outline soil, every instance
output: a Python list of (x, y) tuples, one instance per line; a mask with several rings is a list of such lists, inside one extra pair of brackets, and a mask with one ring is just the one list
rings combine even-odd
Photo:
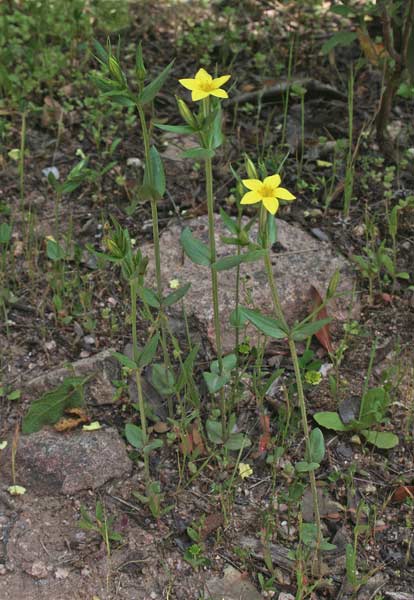
[[(151, 474), (161, 483), (168, 511), (157, 520), (133, 493), (144, 493), (143, 463), (130, 445), (126, 447), (133, 462), (132, 475), (111, 480), (94, 491), (49, 495), (29, 489), (24, 496), (10, 496), (6, 490), (12, 482), (0, 463), (0, 596), (2, 600), (74, 599), (139, 600), (215, 598), (216, 578), (226, 580), (225, 567), (233, 566), (241, 575), (228, 598), (255, 598), (251, 589), (237, 590), (244, 578), (260, 589), (258, 576), (270, 578), (268, 552), (272, 557), (275, 592), (262, 592), (261, 598), (296, 593), (298, 565), (306, 563), (306, 556), (298, 556), (296, 564), (287, 552), (298, 548), (298, 508), (309, 515), (310, 496), (306, 491), (301, 504), (294, 498), (297, 480), (288, 467), (304, 458), (297, 406), (293, 406), (289, 435), (283, 439), (284, 453), (272, 469), (266, 462), (266, 452), (259, 452), (257, 442), (262, 434), (255, 394), (245, 392), (237, 407), (239, 429), (248, 432), (254, 444), (242, 458), (254, 468), (252, 476), (238, 481), (229, 497), (224, 484), (232, 477), (235, 455), (227, 463), (214, 458), (192, 479), (177, 443), (167, 443), (167, 429), (157, 434), (166, 443), (152, 455)], [(105, 121), (102, 146), (108, 147), (116, 136), (123, 138), (113, 155), (118, 165), (105, 176), (100, 187), (86, 185), (62, 200), (60, 225), (73, 258), (68, 263), (68, 285), (61, 308), (53, 306), (53, 265), (46, 255), (46, 237), (54, 234), (54, 198), (41, 170), (55, 165), (63, 178), (78, 160), (76, 151), (80, 148), (95, 167), (104, 165), (89, 128), (82, 127), (88, 109), (80, 103), (76, 109), (65, 110), (62, 129), (51, 114), (33, 112), (28, 118), (23, 199), (20, 195), (16, 163), (3, 157), (0, 190), (0, 205), (9, 207), (13, 220), (13, 255), (7, 268), (7, 287), (14, 294), (3, 299), (4, 315), (0, 336), (3, 395), (0, 400), (0, 440), (12, 440), (34, 395), (26, 383), (52, 370), (112, 348), (121, 352), (130, 339), (128, 292), (113, 268), (97, 268), (85, 245), (100, 249), (111, 214), (127, 227), (138, 246), (151, 240), (151, 207), (140, 203), (132, 216), (126, 213), (141, 175), (127, 161), (144, 155), (137, 124), (125, 118), (114, 133)], [(412, 529), (414, 358), (414, 294), (406, 280), (383, 280), (370, 302), (366, 280), (359, 276), (357, 292), (363, 312), (352, 333), (336, 332), (331, 337), (335, 349), (346, 339), (345, 357), (341, 365), (338, 403), (362, 396), (374, 339), (377, 347), (371, 370), (370, 387), (380, 385), (385, 378), (392, 382), (392, 403), (385, 429), (399, 435), (399, 445), (390, 450), (375, 449), (356, 436), (325, 431), (326, 457), (316, 475), (321, 495), (324, 534), (338, 549), (322, 556), (322, 577), (309, 598), (400, 598), (414, 590), (414, 550)], [(286, 64), (291, 33), (298, 33), (294, 59), (295, 75), (327, 83), (347, 98), (347, 63), (359, 55), (358, 45), (337, 49), (334, 64), (321, 56), (320, 48), (333, 26), (328, 17), (314, 18), (313, 10), (271, 3), (246, 1), (237, 19), (239, 44), (226, 46), (221, 10), (239, 3), (216, 3), (208, 9), (195, 6), (165, 8), (151, 4), (151, 15), (142, 20), (134, 11), (130, 27), (122, 32), (124, 46), (142, 39), (147, 63), (155, 73), (177, 53), (174, 76), (155, 104), (158, 119), (178, 123), (173, 93), (182, 94), (176, 79), (191, 76), (199, 66), (194, 51), (176, 45), (177, 39), (212, 12), (219, 29), (210, 67), (232, 64), (233, 96), (276, 84), (270, 68), (259, 74), (256, 52), (275, 52), (271, 41), (277, 36), (280, 62)], [(323, 205), (323, 169), (316, 162), (335, 160), (327, 142), (347, 136), (347, 102), (316, 94), (306, 97), (305, 151), (302, 175), (297, 175), (299, 103), (294, 102), (287, 113), (289, 156), (284, 167), (284, 183), (299, 199), (279, 212), (278, 217), (301, 227), (319, 240), (325, 236), (344, 257), (362, 253), (366, 241), (365, 216), (375, 214), (379, 240), (387, 237), (383, 177), (385, 167), (373, 134), (359, 136), (375, 114), (381, 79), (375, 66), (366, 63), (355, 75), (354, 142), (360, 141), (350, 218), (342, 218), (345, 164), (340, 159), (331, 206)], [(270, 169), (279, 163), (277, 149), (284, 115), (281, 96), (261, 105), (223, 105), (226, 143), (214, 167), (216, 203), (234, 213), (234, 182), (229, 165), (241, 171), (243, 151), (256, 158), (258, 148)], [(160, 229), (206, 214), (202, 170), (180, 157), (173, 140), (154, 131), (157, 146), (168, 150), (165, 166), (169, 192), (159, 203)], [(124, 388), (114, 404), (88, 403), (89, 419), (117, 429), (122, 437), (125, 422), (138, 419)], [(100, 499), (122, 537), (108, 552), (100, 534), (79, 528), (81, 505), (92, 516)], [(414, 262), (413, 211), (401, 214), (397, 244), (398, 270), (411, 273)], [(414, 148), (412, 121), (413, 102), (396, 97), (391, 125), (402, 128), (403, 148)], [(306, 389), (310, 417), (320, 410), (337, 410), (326, 377), (320, 384)], [(359, 589), (354, 595), (346, 580), (345, 546), (354, 541), (355, 524), (361, 525), (357, 550)], [(280, 389), (265, 399), (270, 418), (270, 433), (279, 439), (284, 423), (284, 397)], [(414, 172), (397, 168), (388, 209), (414, 192)], [(186, 529), (199, 522), (206, 564), (194, 569), (183, 557), (192, 542)], [(281, 366), (292, 373), (284, 344), (265, 355), (265, 369)], [(89, 83), (55, 94), (60, 105), (94, 94)], [(6, 150), (20, 147), (20, 116), (14, 113), (7, 116), (10, 126)], [(314, 339), (310, 348), (323, 363), (330, 363), (326, 350)], [(31, 214), (31, 245), (28, 249), (27, 214)], [(18, 401), (6, 397), (12, 390), (23, 390)], [(206, 393), (201, 415), (209, 414), (209, 401)], [(257, 31), (257, 42), (247, 33)], [(307, 569), (302, 584), (311, 576)]]

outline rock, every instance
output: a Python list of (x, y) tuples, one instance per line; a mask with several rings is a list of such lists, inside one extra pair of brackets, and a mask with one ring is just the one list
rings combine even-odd
[(380, 591), (388, 580), (389, 579), (388, 575), (384, 573), (378, 572), (369, 579), (366, 584), (361, 587), (359, 591), (357, 596), (357, 600), (370, 600), (375, 597), (376, 593)]
[(295, 600), (294, 596), (293, 595), (289, 593), (281, 592), (278, 597), (278, 600)]
[[(344, 257), (336, 253), (330, 243), (318, 241), (298, 227), (277, 219), (278, 241), (272, 254), (272, 261), (283, 308), (288, 322), (292, 323), (307, 316), (311, 311), (312, 306), (311, 285), (323, 295), (335, 270), (340, 272), (339, 297), (329, 303), (328, 312), (335, 322), (347, 320), (350, 311), (352, 318), (358, 318), (359, 306), (352, 298), (352, 292), (355, 282), (352, 266)], [(185, 255), (179, 241), (181, 230), (180, 225), (172, 225), (161, 235), (162, 274), (167, 294), (170, 279), (178, 279), (181, 285), (191, 281), (191, 287), (183, 301), (189, 318), (194, 317), (200, 329), (205, 332), (214, 348), (214, 334), (212, 296), (209, 269), (192, 263)], [(241, 302), (246, 305), (253, 306), (268, 314), (272, 313), (270, 292), (262, 261), (241, 265)], [(223, 349), (226, 354), (234, 348), (235, 332), (229, 322), (229, 316), (234, 307), (236, 268), (218, 273), (220, 293), (220, 314), (222, 326)], [(222, 236), (229, 235), (222, 224), (220, 217), (215, 216), (217, 253), (219, 258), (234, 253), (234, 247), (224, 244), (221, 240)], [(208, 224), (207, 215), (187, 222), (195, 237), (208, 243)], [(153, 245), (148, 243), (142, 247), (143, 254), (149, 256), (149, 263), (146, 282), (147, 287), (155, 287), (155, 273)], [(252, 328), (247, 331), (253, 345), (258, 339), (257, 331)], [(251, 228), (252, 237), (257, 236), (257, 229)]]
[(48, 570), (46, 565), (41, 561), (34, 561), (27, 570), (27, 573), (33, 577), (35, 579), (44, 579), (48, 577)]
[(245, 575), (232, 567), (227, 567), (224, 571), (224, 578), (216, 577), (207, 581), (205, 585), (205, 595), (211, 600), (261, 600), (262, 597), (253, 585), (247, 580)]
[(108, 349), (84, 359), (72, 363), (71, 368), (63, 367), (55, 369), (28, 381), (24, 385), (26, 391), (32, 396), (36, 394), (40, 395), (59, 385), (65, 377), (76, 376), (85, 376), (95, 374), (85, 386), (85, 391), (87, 399), (98, 405), (114, 404), (115, 388), (111, 382), (120, 377), (120, 368), (118, 362), (112, 355), (114, 349)]
[[(127, 455), (125, 445), (114, 428), (88, 432), (82, 430), (63, 434), (50, 430), (44, 430), (25, 436), (20, 436), (16, 456), (16, 477), (18, 483), (40, 494), (52, 494), (56, 493), (71, 494), (87, 489), (96, 489), (111, 479), (129, 474), (132, 464)], [(12, 444), (10, 439), (8, 451), (2, 461), (2, 471), (10, 474), (11, 464), (10, 449)]]

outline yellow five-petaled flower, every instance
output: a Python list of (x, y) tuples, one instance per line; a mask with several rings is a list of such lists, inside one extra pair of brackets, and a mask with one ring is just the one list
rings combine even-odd
[(260, 202), (262, 202), (267, 211), (274, 215), (277, 211), (279, 207), (279, 199), (289, 201), (295, 200), (295, 196), (290, 193), (287, 189), (280, 187), (281, 180), (280, 175), (276, 174), (265, 178), (264, 181), (256, 179), (247, 179), (243, 180), (243, 184), (249, 191), (245, 194), (241, 200), (241, 204), (254, 204)]
[(196, 74), (194, 79), (180, 79), (179, 81), (184, 87), (192, 92), (192, 101), (199, 101), (211, 95), (221, 98), (228, 98), (227, 92), (220, 88), (230, 79), (231, 75), (226, 75), (213, 79), (213, 77), (202, 68)]

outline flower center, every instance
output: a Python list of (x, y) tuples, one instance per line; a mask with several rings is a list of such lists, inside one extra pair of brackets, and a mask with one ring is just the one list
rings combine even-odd
[(203, 81), (200, 85), (201, 90), (205, 92), (209, 92), (213, 90), (214, 88), (214, 86), (212, 82), (206, 81), (204, 83)]
[(274, 189), (270, 186), (266, 185), (262, 185), (260, 192), (261, 196), (265, 198), (273, 198), (274, 196)]

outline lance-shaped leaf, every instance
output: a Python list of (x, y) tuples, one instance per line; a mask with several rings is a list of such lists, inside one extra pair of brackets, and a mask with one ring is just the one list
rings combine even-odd
[(192, 262), (204, 266), (210, 266), (211, 262), (210, 250), (208, 246), (197, 239), (193, 237), (191, 230), (187, 226), (183, 231), (180, 237), (181, 244), (185, 252)]
[(150, 363), (154, 357), (157, 350), (159, 339), (159, 333), (157, 332), (149, 341), (141, 352), (138, 359), (137, 364), (138, 368), (141, 369)]
[(151, 83), (145, 86), (138, 98), (138, 102), (142, 105), (144, 105), (152, 101), (158, 93), (163, 86), (174, 64), (174, 59)]
[(332, 318), (327, 318), (307, 323), (301, 323), (295, 326), (292, 331), (292, 336), (295, 341), (303, 341), (315, 334), (324, 326), (331, 322)]
[(285, 339), (289, 333), (284, 330), (283, 324), (280, 321), (264, 315), (257, 311), (243, 307), (239, 307), (239, 318), (248, 320), (258, 329), (267, 336), (277, 339)]
[(165, 297), (162, 302), (163, 306), (170, 306), (174, 304), (183, 298), (191, 287), (191, 283), (189, 283), (182, 286), (176, 290)]

